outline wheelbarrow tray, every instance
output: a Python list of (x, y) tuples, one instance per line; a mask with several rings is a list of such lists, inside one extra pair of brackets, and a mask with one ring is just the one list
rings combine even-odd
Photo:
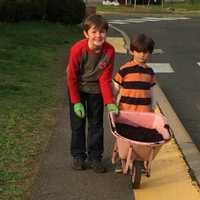
[[(170, 140), (171, 138), (167, 123), (167, 119), (162, 114), (158, 113), (144, 112), (120, 111), (119, 116), (112, 112), (109, 113), (110, 125), (112, 133), (116, 139), (116, 141), (114, 145), (112, 159), (112, 163), (115, 164), (118, 159), (122, 160), (123, 173), (127, 173), (129, 170), (132, 171), (134, 161), (144, 161), (146, 170), (150, 174), (151, 163), (158, 153), (162, 146), (164, 144)], [(130, 139), (124, 137), (118, 133), (116, 127), (116, 123), (121, 123), (136, 127), (143, 127), (149, 129), (156, 129), (158, 133), (162, 135), (163, 140), (158, 141), (154, 142), (143, 142)]]

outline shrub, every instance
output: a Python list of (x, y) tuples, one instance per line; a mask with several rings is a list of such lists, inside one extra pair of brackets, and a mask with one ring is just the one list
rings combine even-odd
[(0, 19), (1, 21), (10, 22), (16, 22), (24, 20), (32, 20), (43, 19), (45, 15), (45, 0), (5, 0), (1, 3), (0, 10)]
[(61, 22), (65, 24), (77, 24), (81, 23), (85, 15), (85, 3), (82, 1), (84, 0), (48, 0), (47, 5), (47, 12), (46, 10), (47, 18), (48, 20), (54, 22)]
[(17, 21), (16, 17), (17, 15), (17, 6), (15, 1), (6, 1), (2, 2), (0, 10), (0, 20), (3, 21), (11, 22), (13, 21)]
[(85, 15), (85, 3), (81, 0), (0, 0), (0, 21), (9, 22), (15, 22), (27, 20), (40, 20), (45, 18), (50, 21), (53, 22), (61, 22), (65, 24), (77, 24), (81, 23)]

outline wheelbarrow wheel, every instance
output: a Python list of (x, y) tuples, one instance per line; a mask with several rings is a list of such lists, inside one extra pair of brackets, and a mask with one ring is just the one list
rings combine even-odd
[(134, 189), (136, 189), (140, 187), (141, 177), (142, 168), (141, 161), (136, 160), (133, 162), (132, 173), (131, 180), (133, 190)]

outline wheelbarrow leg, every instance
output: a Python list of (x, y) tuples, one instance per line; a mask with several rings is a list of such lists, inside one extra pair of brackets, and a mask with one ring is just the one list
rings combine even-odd
[(114, 165), (119, 158), (119, 156), (117, 144), (116, 140), (113, 147), (112, 158), (112, 165), (113, 163)]
[(151, 161), (145, 161), (144, 164), (145, 169), (146, 173), (146, 176), (149, 177), (150, 177), (151, 167)]

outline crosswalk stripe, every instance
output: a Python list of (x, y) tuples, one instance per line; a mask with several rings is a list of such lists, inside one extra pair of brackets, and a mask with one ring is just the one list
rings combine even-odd
[(121, 20), (117, 19), (115, 21), (114, 19), (109, 21), (109, 23), (114, 24), (121, 24), (136, 23), (152, 22), (162, 21), (166, 21), (181, 20), (186, 20), (191, 18), (188, 17), (144, 17), (140, 18), (130, 18)]
[(149, 20), (182, 20), (189, 19), (191, 18), (185, 17), (144, 17), (144, 19)]
[(161, 49), (154, 49), (153, 54), (161, 54), (165, 52)]
[(109, 23), (114, 24), (128, 24), (128, 22), (125, 22), (121, 20), (111, 20), (113, 21), (109, 21)]
[(129, 23), (142, 23), (148, 20), (145, 19), (143, 18), (136, 18), (132, 19), (129, 19), (123, 20)]
[(144, 17), (144, 20), (149, 21), (159, 21), (163, 20), (163, 18), (153, 17)]
[(154, 72), (157, 73), (174, 73), (174, 71), (171, 65), (169, 64), (171, 63), (148, 63), (148, 64), (152, 69), (153, 67)]

